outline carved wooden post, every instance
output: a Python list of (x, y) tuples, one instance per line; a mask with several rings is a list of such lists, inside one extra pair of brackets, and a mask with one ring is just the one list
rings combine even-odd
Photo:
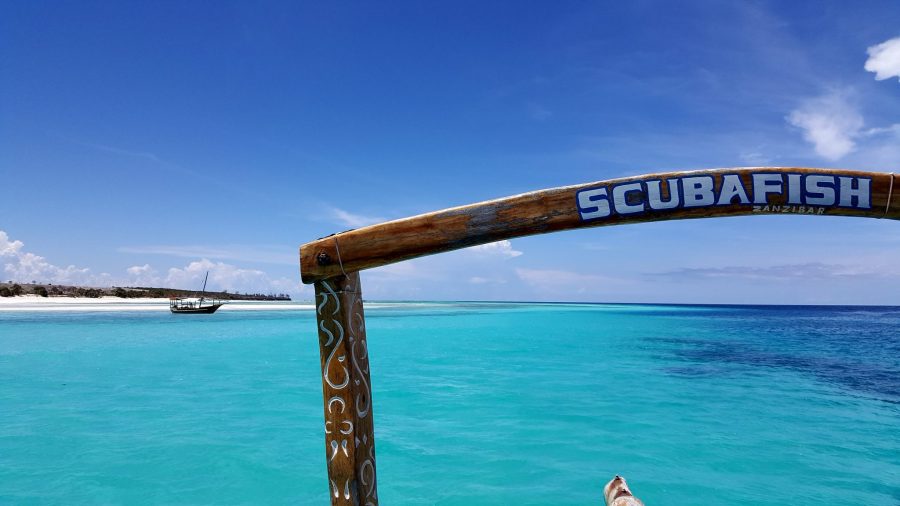
[(331, 502), (332, 505), (377, 506), (376, 476), (371, 389), (363, 307), (358, 271), (315, 282), (317, 319), (320, 344), (325, 422), (325, 441)]

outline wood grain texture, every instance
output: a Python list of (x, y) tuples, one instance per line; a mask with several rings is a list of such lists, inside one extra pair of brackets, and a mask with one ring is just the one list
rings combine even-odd
[[(543, 190), (434, 212), (347, 231), (304, 244), (300, 249), (301, 276), (304, 282), (309, 283), (361, 270), (431, 254), (517, 237), (572, 229), (666, 220), (749, 215), (796, 214), (900, 219), (900, 203), (893, 188), (896, 177), (887, 173), (807, 168), (750, 167), (650, 174)], [(831, 193), (840, 193), (842, 181), (869, 186), (868, 207), (841, 206), (837, 199), (832, 205), (808, 205), (805, 200), (822, 200), (820, 194), (807, 192), (805, 186), (811, 175), (823, 180), (831, 179)], [(608, 216), (584, 220), (584, 211), (579, 209), (578, 192), (604, 189), (612, 206), (614, 191), (626, 190), (622, 210), (643, 203), (646, 210), (638, 212), (613, 212)], [(709, 177), (717, 200), (739, 180), (745, 195), (737, 194), (727, 200), (710, 205), (687, 206), (689, 196), (684, 189)], [(648, 188), (655, 189), (662, 200), (671, 202), (673, 195), (669, 187), (681, 190), (681, 206), (663, 209), (648, 207)], [(766, 191), (765, 185), (754, 188), (763, 176), (782, 177), (782, 192)], [(799, 183), (802, 194), (795, 193)]]
[(317, 320), (319, 333), (325, 421), (325, 444), (329, 483), (329, 494), (332, 505), (357, 505), (374, 506), (378, 504), (376, 480), (374, 430), (369, 366), (362, 298), (358, 272), (315, 283)]

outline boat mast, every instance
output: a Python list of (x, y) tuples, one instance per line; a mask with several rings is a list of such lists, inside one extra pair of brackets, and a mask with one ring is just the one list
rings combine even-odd
[(202, 290), (201, 291), (200, 301), (202, 302), (204, 298), (203, 295), (205, 294), (205, 290), (207, 283), (209, 271), (207, 271), (204, 281)]

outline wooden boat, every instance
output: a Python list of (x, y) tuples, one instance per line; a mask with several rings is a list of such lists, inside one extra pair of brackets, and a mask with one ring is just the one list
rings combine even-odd
[(172, 313), (195, 314), (209, 314), (213, 313), (226, 303), (216, 299), (207, 299), (203, 296), (208, 278), (208, 271), (204, 280), (200, 298), (170, 298), (170, 310)]
[(214, 299), (206, 299), (202, 298), (178, 298), (170, 299), (170, 311), (173, 313), (193, 313), (208, 314), (213, 313), (225, 303)]

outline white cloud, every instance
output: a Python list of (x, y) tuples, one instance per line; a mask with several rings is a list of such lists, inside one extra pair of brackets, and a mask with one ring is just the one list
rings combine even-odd
[(11, 241), (8, 236), (4, 231), (0, 231), (0, 256), (5, 257), (14, 257), (20, 255), (21, 248), (25, 245), (20, 241)]
[(480, 285), (490, 284), (497, 285), (502, 285), (507, 283), (507, 280), (502, 277), (473, 276), (468, 279), (469, 284)]
[[(496, 276), (500, 264), (511, 258), (519, 257), (524, 253), (514, 249), (509, 239), (495, 242), (471, 247), (443, 254), (424, 257), (386, 265), (366, 271), (369, 278), (380, 281), (389, 282), (436, 281), (445, 282), (449, 280), (466, 279), (475, 284), (490, 282), (498, 282), (502, 277)], [(476, 271), (487, 271), (496, 275), (484, 275)]]
[(738, 157), (744, 165), (753, 166), (764, 166), (771, 165), (773, 158), (764, 153), (762, 150), (746, 150), (739, 153)]
[(196, 290), (201, 288), (207, 272), (209, 272), (207, 289), (213, 291), (227, 290), (231, 292), (258, 293), (299, 293), (305, 290), (298, 279), (272, 278), (265, 272), (257, 269), (245, 269), (222, 262), (214, 262), (206, 258), (188, 263), (185, 267), (173, 267), (168, 269), (165, 276), (161, 276), (148, 264), (141, 266), (133, 266), (127, 269), (128, 277), (127, 282), (123, 283), (129, 286), (158, 286), (182, 289)]
[(622, 290), (634, 284), (633, 280), (621, 279), (601, 275), (555, 269), (521, 269), (516, 269), (516, 276), (527, 285), (534, 289), (543, 298), (556, 298), (560, 300), (571, 300), (579, 296), (585, 295), (606, 297), (614, 295), (619, 296)]
[(543, 121), (549, 119), (554, 114), (550, 110), (545, 107), (535, 103), (528, 103), (528, 109), (529, 115), (535, 120), (539, 121)]
[(274, 280), (270, 279), (264, 271), (253, 269), (242, 269), (236, 266), (220, 262), (213, 262), (207, 259), (191, 262), (183, 268), (170, 268), (163, 283), (168, 287), (187, 289), (197, 289), (201, 287), (206, 273), (209, 272), (209, 282), (207, 288), (211, 290), (222, 290), (248, 292), (269, 292), (276, 288), (289, 289), (295, 292), (300, 290), (299, 281), (294, 282), (295, 286), (291, 286), (291, 282), (285, 278)]
[(537, 269), (519, 268), (514, 270), (519, 278), (529, 284), (542, 286), (553, 285), (568, 285), (577, 282), (581, 282), (589, 278), (600, 277), (568, 271), (549, 269)]
[(161, 164), (166, 164), (161, 159), (154, 154), (149, 152), (142, 152), (118, 148), (116, 147), (99, 144), (80, 142), (78, 144), (114, 154), (138, 158), (149, 160)]
[(511, 243), (508, 239), (476, 246), (469, 248), (470, 251), (480, 254), (491, 255), (495, 255), (506, 258), (512, 258), (520, 256), (524, 253), (513, 248)]
[(865, 63), (865, 70), (875, 73), (875, 80), (884, 80), (893, 77), (900, 79), (900, 37), (896, 37), (879, 44), (869, 47), (867, 50), (869, 57)]
[(505, 286), (516, 279), (513, 268), (516, 263), (508, 260), (522, 255), (522, 252), (515, 249), (510, 241), (503, 240), (497, 242), (466, 248), (442, 254), (423, 257), (384, 266), (365, 271), (364, 293), (373, 298), (433, 298), (438, 293), (441, 298), (452, 297), (462, 298), (471, 297), (470, 288), (477, 286), (484, 290), (491, 290), (495, 287)]
[(128, 276), (128, 286), (158, 286), (161, 281), (156, 272), (148, 263), (142, 266), (133, 266), (126, 269)]
[(96, 284), (103, 281), (108, 275), (92, 275), (88, 268), (79, 268), (74, 266), (60, 267), (49, 263), (44, 257), (28, 252), (23, 251), (24, 245), (21, 241), (10, 239), (5, 231), (0, 231), (0, 257), (3, 263), (4, 278), (15, 281), (24, 282), (34, 281), (61, 284), (82, 284), (87, 285)]
[(145, 275), (149, 273), (154, 273), (153, 269), (148, 265), (150, 264), (146, 264), (142, 266), (135, 266), (129, 267), (126, 271), (128, 274), (137, 276), (138, 275)]
[(900, 124), (894, 124), (887, 127), (877, 127), (868, 129), (863, 132), (862, 135), (868, 137), (884, 134), (900, 135)]
[(254, 262), (261, 262), (275, 264), (298, 266), (299, 262), (296, 249), (288, 246), (276, 245), (252, 245), (230, 244), (218, 246), (188, 245), (161, 245), (127, 246), (118, 248), (118, 252), (127, 253), (161, 255), (188, 258), (205, 258)]
[(848, 91), (834, 91), (807, 101), (797, 109), (791, 112), (787, 119), (789, 123), (802, 130), (804, 139), (813, 144), (815, 150), (820, 156), (833, 161), (841, 158), (853, 151), (856, 146), (854, 139), (858, 137), (864, 125), (863, 117), (850, 102)]
[(271, 279), (265, 271), (253, 269), (243, 269), (231, 264), (204, 259), (188, 263), (185, 267), (173, 267), (168, 269), (165, 276), (161, 276), (148, 264), (141, 266), (133, 266), (127, 269), (128, 279), (120, 284), (131, 286), (158, 286), (181, 289), (196, 290), (201, 288), (207, 272), (209, 272), (207, 289), (211, 291), (226, 290), (232, 292), (255, 293), (299, 293), (305, 290), (299, 281), (286, 278)]
[(446, 266), (443, 262), (442, 259), (447, 257), (434, 256), (410, 260), (405, 261), (374, 268), (366, 271), (367, 276), (380, 281), (399, 282), (418, 280), (429, 280), (434, 281), (446, 279)]
[[(812, 144), (817, 154), (830, 161), (841, 159), (853, 152), (858, 153), (847, 161), (876, 165), (889, 165), (900, 163), (900, 152), (896, 145), (896, 138), (900, 131), (900, 124), (864, 129), (865, 122), (853, 100), (853, 89), (833, 90), (823, 95), (806, 101), (788, 115), (786, 119), (792, 125), (802, 130), (804, 139)], [(867, 48), (869, 56), (865, 63), (865, 70), (875, 73), (877, 81), (900, 76), (900, 36)]]
[(254, 269), (244, 269), (233, 265), (204, 258), (180, 268), (169, 268), (164, 277), (148, 264), (132, 266), (126, 269), (123, 276), (114, 276), (107, 273), (93, 274), (89, 269), (72, 266), (60, 267), (47, 262), (44, 257), (25, 251), (23, 242), (10, 240), (6, 232), (0, 230), (0, 264), (3, 268), (3, 279), (24, 282), (36, 281), (46, 283), (91, 286), (152, 286), (187, 289), (199, 289), (205, 275), (209, 270), (209, 289), (259, 293), (284, 293), (299, 294), (309, 290), (299, 282), (299, 276), (295, 279), (285, 277), (273, 278), (263, 271)]
[(809, 280), (827, 280), (855, 278), (896, 277), (899, 273), (895, 270), (880, 265), (868, 264), (861, 264), (847, 265), (812, 262), (810, 263), (764, 266), (736, 266), (701, 268), (682, 268), (651, 275), (669, 277), (679, 279), (722, 279), (733, 278), (747, 280), (771, 280), (785, 282), (793, 282), (798, 279)]
[(354, 214), (338, 208), (331, 208), (330, 210), (331, 216), (333, 221), (341, 225), (353, 228), (358, 228), (377, 223), (387, 221), (385, 218), (376, 216), (369, 216)]

